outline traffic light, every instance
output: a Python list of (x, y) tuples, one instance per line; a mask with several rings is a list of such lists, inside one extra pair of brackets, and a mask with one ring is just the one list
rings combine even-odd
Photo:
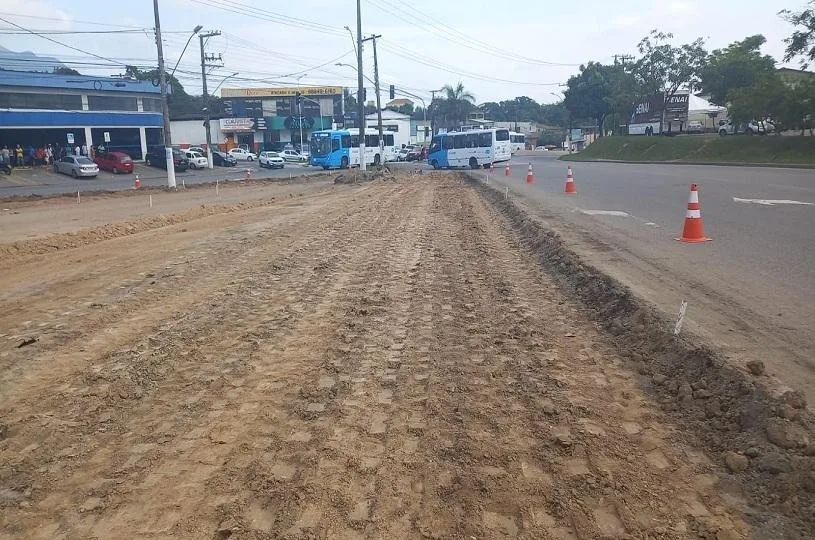
[(301, 98), (301, 94), (298, 90), (296, 93), (296, 105), (299, 106), (300, 104)]
[(389, 99), (393, 100), (395, 97), (395, 85), (391, 84), (389, 88)]

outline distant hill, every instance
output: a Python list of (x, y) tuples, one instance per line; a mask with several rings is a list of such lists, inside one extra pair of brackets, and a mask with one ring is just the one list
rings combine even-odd
[(58, 68), (66, 68), (65, 64), (53, 57), (43, 56), (38, 55), (30, 51), (15, 52), (0, 46), (0, 69), (27, 71), (52, 72)]

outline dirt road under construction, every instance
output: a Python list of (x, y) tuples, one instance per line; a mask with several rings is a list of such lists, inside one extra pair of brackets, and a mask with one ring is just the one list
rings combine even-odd
[(356, 185), (335, 185), (330, 177), (289, 185), (226, 187), (213, 202), (210, 192), (155, 193), (153, 210), (144, 205), (146, 195), (89, 196), (78, 205), (61, 200), (9, 203), (0, 220), (15, 232), (0, 249), (0, 538), (577, 538), (808, 538), (813, 532), (813, 449), (805, 405), (786, 395), (781, 402), (763, 394), (759, 381), (729, 370), (712, 352), (658, 337), (655, 321), (612, 285), (601, 293), (602, 278), (569, 273), (580, 261), (552, 251), (555, 242), (502, 200), (503, 196), (452, 173), (389, 176)]

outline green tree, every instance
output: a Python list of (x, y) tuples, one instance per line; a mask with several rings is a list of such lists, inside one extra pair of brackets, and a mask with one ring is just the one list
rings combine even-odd
[(686, 87), (691, 91), (699, 85), (701, 71), (706, 61), (707, 54), (703, 46), (705, 42), (700, 38), (691, 43), (675, 46), (670, 43), (673, 34), (652, 30), (650, 34), (641, 40), (637, 47), (641, 55), (634, 66), (634, 73), (641, 88), (646, 93), (663, 92), (668, 96), (673, 95), (680, 87)]
[(454, 86), (450, 85), (446, 85), (441, 89), (443, 96), (441, 99), (437, 99), (432, 105), (434, 112), (434, 118), (442, 123), (447, 129), (461, 126), (466, 120), (469, 112), (474, 109), (474, 96), (464, 88), (463, 84), (460, 82)]
[[(168, 76), (168, 83), (171, 89), (171, 93), (168, 97), (168, 105), (171, 119), (183, 116), (201, 115), (204, 107), (209, 107), (211, 115), (216, 116), (223, 113), (223, 100), (212, 95), (205, 101), (202, 96), (192, 96), (187, 93), (181, 83), (173, 76)], [(134, 66), (126, 66), (125, 75), (136, 80), (151, 81), (154, 85), (159, 85), (159, 73), (157, 69), (149, 70), (142, 70)]]
[(54, 68), (53, 73), (55, 74), (75, 76), (81, 75), (77, 70), (63, 66), (58, 67)]
[(486, 118), (496, 121), (507, 121), (507, 116), (506, 112), (501, 104), (496, 102), (487, 102), (482, 104), (479, 108), (484, 112)]
[(580, 74), (570, 77), (567, 83), (568, 88), (564, 93), (563, 105), (567, 108), (573, 118), (591, 118), (599, 127), (600, 137), (605, 133), (604, 125), (606, 118), (614, 109), (614, 95), (621, 67), (605, 65), (595, 62), (580, 66)]
[(776, 73), (771, 73), (763, 76), (751, 87), (738, 88), (731, 90), (728, 94), (729, 107), (728, 112), (733, 121), (739, 124), (744, 124), (753, 120), (761, 122), (768, 118), (772, 118), (780, 123), (790, 119), (790, 104), (793, 97), (791, 93), (792, 89), (784, 83)]
[(560, 103), (550, 104), (545, 104), (541, 105), (539, 120), (544, 125), (562, 128), (564, 129), (568, 128), (569, 120), (569, 111), (561, 101)]
[(761, 35), (755, 35), (733, 43), (723, 49), (714, 50), (708, 57), (706, 64), (700, 72), (701, 87), (705, 93), (709, 94), (713, 102), (720, 105), (726, 105), (728, 93), (733, 89), (751, 87), (764, 77), (775, 72), (775, 60), (770, 56), (761, 54), (760, 48), (767, 40)]
[(791, 36), (785, 40), (787, 47), (785, 51), (785, 61), (789, 61), (796, 57), (801, 56), (801, 64), (804, 69), (808, 68), (809, 63), (815, 61), (815, 0), (809, 0), (808, 5), (812, 7), (796, 12), (784, 9), (778, 13), (787, 21), (797, 27)]

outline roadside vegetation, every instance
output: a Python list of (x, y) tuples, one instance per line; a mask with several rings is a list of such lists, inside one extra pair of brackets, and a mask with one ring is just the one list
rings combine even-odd
[(610, 160), (653, 162), (765, 164), (786, 165), (806, 165), (815, 166), (815, 137), (785, 136), (749, 136), (745, 135), (722, 137), (711, 135), (697, 136), (663, 137), (618, 136), (600, 138), (580, 153), (562, 156), (561, 159), (579, 161)]

